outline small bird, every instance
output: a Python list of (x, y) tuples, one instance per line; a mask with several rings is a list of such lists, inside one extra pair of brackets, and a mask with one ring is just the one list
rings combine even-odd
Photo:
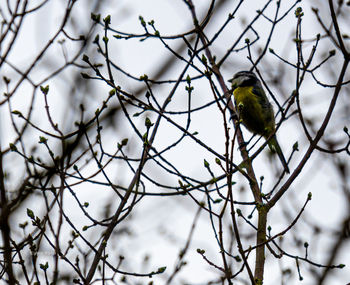
[(269, 147), (272, 152), (276, 152), (286, 172), (289, 173), (289, 168), (276, 138), (275, 134), (275, 121), (273, 108), (264, 91), (260, 81), (254, 73), (249, 71), (240, 71), (234, 75), (232, 79), (228, 81), (231, 82), (235, 104), (239, 115), (239, 118), (243, 124), (250, 132), (263, 136), (268, 142)]

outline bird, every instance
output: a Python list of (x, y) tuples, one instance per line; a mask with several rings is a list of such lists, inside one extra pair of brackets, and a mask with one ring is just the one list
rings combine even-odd
[(229, 80), (232, 86), (232, 91), (237, 112), (238, 112), (240, 122), (251, 132), (262, 136), (266, 139), (269, 147), (272, 152), (277, 154), (284, 168), (285, 172), (290, 173), (289, 168), (275, 134), (275, 120), (273, 107), (267, 97), (260, 81), (254, 73), (250, 71), (240, 71), (235, 74), (232, 79)]

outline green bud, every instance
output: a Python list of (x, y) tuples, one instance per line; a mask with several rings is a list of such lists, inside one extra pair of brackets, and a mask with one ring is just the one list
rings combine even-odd
[(294, 143), (293, 148), (294, 151), (299, 151), (298, 145), (298, 141)]
[(141, 16), (139, 16), (139, 20), (140, 20), (142, 26), (145, 27), (146, 27), (146, 23), (143, 17)]
[(207, 63), (207, 59), (205, 55), (203, 53), (201, 60), (206, 66)]
[(42, 86), (40, 86), (40, 89), (44, 95), (47, 95), (49, 91), (49, 85), (48, 85), (44, 87)]
[(202, 255), (205, 253), (205, 250), (197, 248), (196, 252), (197, 250), (197, 254), (198, 253)]
[(146, 143), (147, 143), (147, 139), (148, 135), (147, 133), (148, 132), (144, 133), (143, 137), (142, 135), (142, 140)]
[(147, 81), (148, 80), (148, 76), (145, 74), (141, 76), (140, 75), (140, 80)]
[(186, 81), (189, 86), (191, 82), (191, 77), (188, 75), (187, 74)]
[(46, 144), (47, 143), (47, 139), (44, 137), (43, 136), (39, 136), (39, 143), (43, 143)]
[(152, 126), (153, 126), (152, 122), (151, 121), (147, 116), (145, 120), (145, 125), (147, 128), (148, 129)]
[(47, 270), (49, 266), (47, 261), (45, 264), (40, 264), (40, 269), (44, 270), (45, 272)]
[(82, 58), (83, 61), (85, 62), (89, 62), (89, 58), (85, 53)]
[(3, 76), (3, 81), (4, 79), (5, 84), (9, 84), (11, 80), (12, 79), (10, 79), (5, 76)]
[(295, 11), (295, 16), (298, 18), (303, 16), (304, 15), (303, 11), (301, 7), (297, 7), (297, 9)]
[(97, 14), (91, 13), (91, 19), (96, 22), (100, 22), (101, 15), (99, 14)]
[(190, 86), (186, 86), (185, 88), (186, 92), (187, 90), (190, 95), (194, 89), (194, 87), (192, 86), (188, 87)]
[(210, 181), (210, 184), (216, 183), (218, 180), (218, 178), (217, 177), (213, 177)]
[(9, 145), (11, 151), (17, 151), (17, 148), (15, 144), (11, 143)]
[(27, 221), (23, 223), (19, 223), (19, 227), (22, 229), (24, 229), (28, 226), (28, 222)]
[(166, 266), (158, 268), (157, 272), (159, 273), (163, 273), (166, 269)]
[(94, 39), (93, 43), (97, 44), (99, 41), (99, 34), (97, 34)]
[(27, 208), (27, 216), (31, 218), (32, 219), (34, 219), (35, 218), (34, 213), (31, 209)]
[(90, 79), (91, 77), (86, 73), (82, 73), (84, 72), (80, 73), (83, 78), (86, 79)]
[(308, 200), (311, 200), (312, 198), (312, 193), (310, 191), (308, 194)]
[(111, 22), (111, 16), (109, 15), (107, 15), (103, 20), (106, 26), (107, 25), (108, 26)]

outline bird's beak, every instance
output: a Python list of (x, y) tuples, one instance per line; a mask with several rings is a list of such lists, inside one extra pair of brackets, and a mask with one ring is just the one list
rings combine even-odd
[(237, 88), (238, 84), (237, 83), (237, 79), (231, 78), (233, 79), (231, 79), (227, 81), (231, 83), (232, 90), (235, 90), (233, 89)]

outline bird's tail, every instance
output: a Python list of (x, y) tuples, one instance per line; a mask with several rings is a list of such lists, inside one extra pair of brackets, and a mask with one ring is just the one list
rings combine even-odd
[(277, 139), (275, 135), (274, 135), (269, 139), (268, 143), (269, 147), (270, 148), (272, 152), (276, 152), (284, 168), (287, 173), (290, 173), (289, 168), (286, 161), (282, 151), (278, 143)]

